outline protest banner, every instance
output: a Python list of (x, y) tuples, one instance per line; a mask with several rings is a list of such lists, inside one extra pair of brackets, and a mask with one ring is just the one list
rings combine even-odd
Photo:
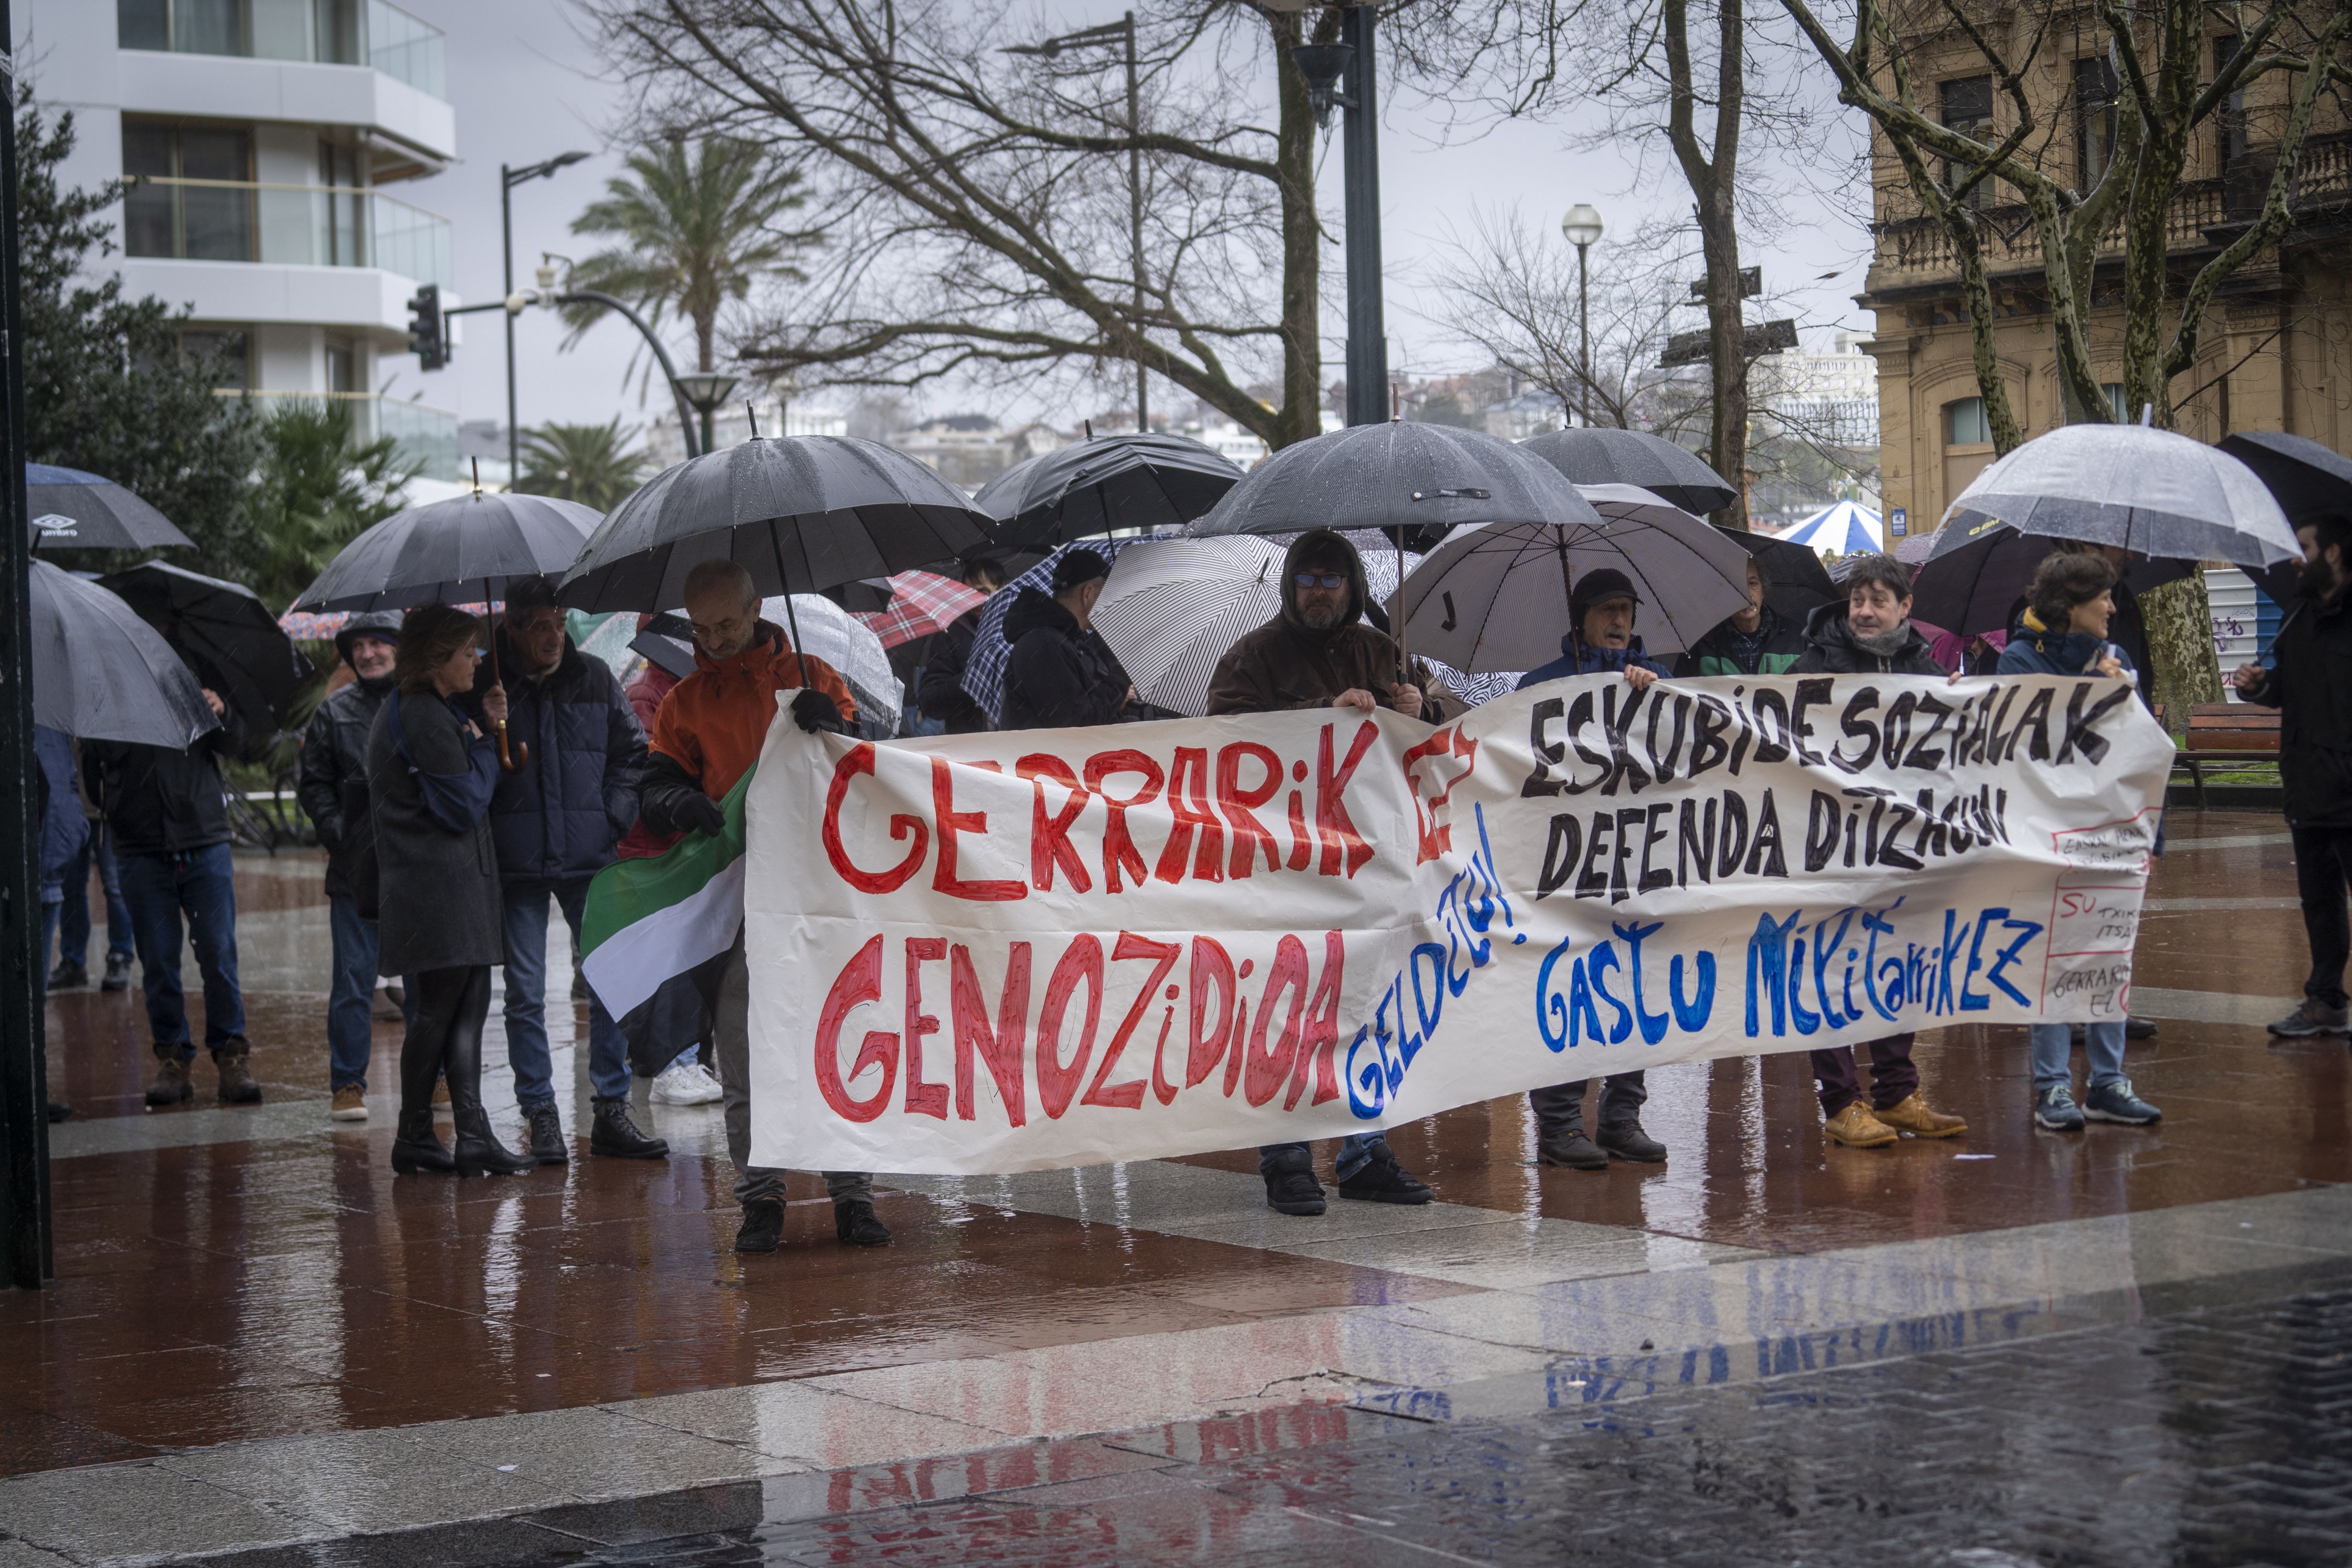
[(1615, 676), (1561, 679), (1496, 700), (1444, 726), (1336, 709), (1097, 729), (998, 733), (874, 744), (776, 725), (747, 794), (743, 895), (750, 973), (754, 1163), (805, 1168), (977, 1174), (1156, 1156), (1362, 1131), (1544, 1084), (1695, 1058), (1826, 1047), (1951, 1023), (2120, 1018), (2170, 742), (2120, 680), (2048, 678), (1777, 678), (1664, 682), (1642, 694)]

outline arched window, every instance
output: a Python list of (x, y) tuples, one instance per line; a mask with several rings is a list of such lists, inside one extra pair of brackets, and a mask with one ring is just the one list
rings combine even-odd
[(1944, 500), (1948, 503), (1958, 495), (1992, 459), (1993, 446), (1983, 398), (1979, 395), (1953, 400), (1943, 406), (1944, 470)]

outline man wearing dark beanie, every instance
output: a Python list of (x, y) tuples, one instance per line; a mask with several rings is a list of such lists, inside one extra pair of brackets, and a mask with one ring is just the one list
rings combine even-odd
[(1055, 562), (1050, 594), (1025, 588), (1004, 616), (1003, 634), (1013, 648), (1007, 661), (1000, 730), (1094, 726), (1118, 722), (1134, 694), (1128, 676), (1090, 624), (1090, 614), (1108, 579), (1109, 563), (1093, 549), (1066, 549)]

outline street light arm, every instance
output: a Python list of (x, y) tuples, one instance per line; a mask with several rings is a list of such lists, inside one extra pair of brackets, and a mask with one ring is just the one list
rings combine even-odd
[(593, 304), (614, 310), (634, 325), (652, 350), (670, 388), (680, 421), (683, 442), (689, 458), (704, 455), (698, 451), (692, 410), (677, 383), (676, 367), (666, 347), (644, 319), (628, 303), (609, 294), (593, 290), (570, 290), (546, 298), (552, 305)]

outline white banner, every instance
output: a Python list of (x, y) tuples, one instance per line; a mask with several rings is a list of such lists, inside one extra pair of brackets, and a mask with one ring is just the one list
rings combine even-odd
[(1565, 679), (1494, 700), (1447, 727), (1339, 710), (866, 744), (774, 725), (750, 795), (747, 908), (755, 1163), (800, 1168), (973, 1174), (1153, 1157), (1367, 1131), (1533, 1087), (1678, 1060), (1833, 1046), (1953, 1023), (2120, 1018), (2171, 743), (2121, 680), (2043, 678), (1779, 678), (1662, 682), (1643, 695), (1614, 676)]

